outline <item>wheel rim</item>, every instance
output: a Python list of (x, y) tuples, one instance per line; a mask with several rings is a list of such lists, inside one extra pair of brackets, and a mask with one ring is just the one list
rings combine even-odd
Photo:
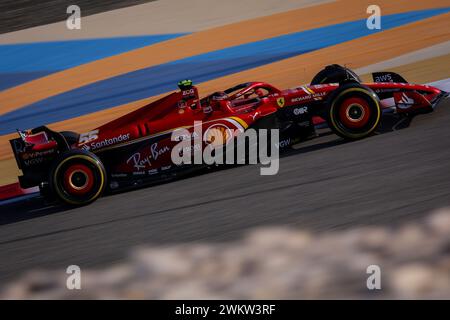
[(64, 187), (67, 193), (74, 195), (82, 195), (86, 194), (91, 191), (94, 185), (94, 175), (91, 168), (83, 164), (76, 164), (68, 167), (65, 172), (63, 180), (64, 182)]
[(339, 112), (339, 117), (342, 124), (347, 127), (351, 129), (357, 129), (366, 126), (370, 118), (371, 114), (371, 110), (368, 102), (364, 99), (357, 97), (352, 97), (343, 101), (340, 107)]
[(61, 200), (67, 204), (76, 205), (82, 205), (90, 203), (99, 197), (103, 192), (105, 185), (105, 171), (102, 164), (92, 156), (81, 154), (73, 154), (64, 159), (57, 165), (52, 173), (51, 186)]
[[(329, 110), (329, 121), (331, 129), (340, 136), (349, 139), (360, 139), (366, 137), (376, 129), (381, 119), (381, 111), (378, 99), (375, 94), (367, 89), (358, 87), (349, 87), (338, 94), (333, 100)], [(357, 113), (353, 114), (355, 108), (361, 109), (361, 116), (364, 109), (364, 116), (360, 117)]]

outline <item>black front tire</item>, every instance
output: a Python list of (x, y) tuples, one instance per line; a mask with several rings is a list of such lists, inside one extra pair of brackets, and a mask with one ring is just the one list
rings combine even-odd
[(356, 140), (364, 138), (372, 134), (376, 129), (380, 122), (382, 113), (378, 96), (369, 88), (355, 83), (341, 86), (329, 97), (327, 104), (327, 122), (332, 131), (341, 137), (350, 140)]

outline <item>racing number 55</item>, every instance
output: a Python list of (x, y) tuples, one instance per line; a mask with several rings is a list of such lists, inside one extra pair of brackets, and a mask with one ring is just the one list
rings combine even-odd
[(87, 133), (80, 134), (79, 141), (80, 144), (88, 143), (89, 142), (98, 139), (98, 134), (99, 130), (94, 130)]

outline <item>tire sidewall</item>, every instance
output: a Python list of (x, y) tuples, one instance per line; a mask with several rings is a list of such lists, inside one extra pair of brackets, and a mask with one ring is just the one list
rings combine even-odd
[(66, 140), (69, 145), (70, 146), (78, 142), (79, 140), (79, 134), (75, 132), (71, 131), (63, 131), (59, 133), (63, 134), (62, 135)]
[(309, 84), (314, 85), (329, 83), (344, 83), (350, 81), (356, 82), (360, 84), (361, 80), (355, 72), (348, 68), (337, 64), (333, 64), (327, 66), (316, 74)]
[[(88, 151), (80, 150), (71, 150), (61, 154), (59, 158), (55, 162), (51, 170), (50, 169), (49, 183), (51, 192), (62, 202), (69, 205), (80, 206), (91, 203), (100, 197), (106, 188), (107, 180), (106, 170), (98, 157), (94, 154)], [(81, 164), (88, 165), (92, 170), (94, 178), (95, 176), (93, 190), (86, 195), (77, 196), (71, 195), (65, 190), (63, 179), (66, 166), (70, 165)]]
[[(371, 134), (378, 126), (381, 119), (381, 111), (380, 102), (378, 97), (373, 90), (365, 86), (355, 83), (351, 83), (342, 86), (333, 92), (327, 102), (327, 119), (329, 126), (335, 134), (347, 139), (355, 140), (364, 138)], [(368, 124), (364, 128), (358, 129), (352, 129), (345, 126), (336, 114), (339, 113), (340, 103), (352, 96), (352, 95), (359, 98), (365, 99), (373, 113), (370, 116)]]

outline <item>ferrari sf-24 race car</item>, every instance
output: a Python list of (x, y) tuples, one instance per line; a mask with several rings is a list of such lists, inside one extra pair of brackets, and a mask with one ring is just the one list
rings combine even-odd
[[(226, 138), (223, 144), (236, 137), (227, 132), (243, 132), (250, 129), (279, 129), (279, 149), (288, 148), (293, 144), (315, 136), (315, 125), (318, 119), (327, 124), (332, 131), (344, 139), (355, 140), (367, 137), (375, 131), (384, 112), (391, 112), (406, 116), (431, 111), (447, 93), (427, 85), (408, 84), (401, 76), (392, 72), (373, 73), (374, 83), (362, 83), (359, 77), (350, 69), (337, 65), (330, 65), (318, 73), (309, 84), (282, 91), (267, 83), (261, 82), (244, 83), (199, 99), (197, 88), (188, 80), (179, 82), (179, 90), (86, 133), (57, 132), (43, 126), (26, 131), (19, 131), (20, 137), (10, 141), (17, 163), (23, 174), (18, 180), (22, 189), (38, 186), (45, 197), (73, 205), (84, 205), (92, 202), (105, 193), (173, 178), (189, 169), (199, 169), (201, 165), (174, 164), (171, 158), (171, 150), (178, 141), (185, 139), (193, 139), (195, 121), (201, 121), (203, 135), (200, 149), (214, 142), (214, 134), (220, 131)], [(186, 129), (183, 134), (175, 135), (180, 128)]]

